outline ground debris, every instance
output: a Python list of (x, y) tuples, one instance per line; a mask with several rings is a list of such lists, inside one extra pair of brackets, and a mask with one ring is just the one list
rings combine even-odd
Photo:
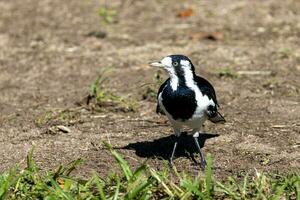
[(180, 11), (177, 13), (177, 17), (182, 18), (187, 18), (192, 16), (194, 12), (193, 8), (190, 7), (190, 8), (185, 9)]
[(67, 127), (62, 125), (60, 125), (56, 127), (61, 131), (65, 133), (68, 133), (72, 131)]
[(91, 31), (86, 34), (85, 36), (90, 37), (96, 37), (94, 38), (102, 39), (106, 37), (107, 35), (107, 33), (103, 31), (95, 30), (96, 31)]
[(216, 41), (221, 40), (224, 38), (223, 34), (220, 32), (196, 32), (198, 33), (193, 33), (190, 35), (190, 39), (194, 40), (192, 41), (208, 40)]
[(48, 127), (46, 131), (45, 130), (44, 134), (56, 135), (60, 133), (70, 133), (71, 131), (71, 129), (67, 127), (62, 125), (57, 125), (59, 126), (54, 126)]
[(273, 72), (271, 71), (237, 71), (237, 74), (240, 75), (253, 75), (253, 76), (257, 75), (268, 76), (273, 74)]

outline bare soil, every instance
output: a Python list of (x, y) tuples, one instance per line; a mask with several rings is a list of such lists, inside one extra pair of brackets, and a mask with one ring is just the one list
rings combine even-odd
[[(86, 161), (76, 172), (79, 176), (86, 176), (95, 171), (103, 175), (116, 169), (114, 159), (103, 146), (101, 140), (109, 141), (125, 158), (134, 167), (147, 160), (150, 166), (160, 169), (165, 166), (173, 144), (172, 130), (165, 117), (156, 115), (155, 111), (156, 103), (154, 98), (143, 98), (148, 87), (159, 89), (152, 81), (157, 71), (146, 64), (170, 54), (183, 54), (189, 56), (195, 64), (197, 73), (210, 81), (215, 87), (222, 112), (228, 122), (222, 126), (206, 122), (201, 140), (205, 153), (212, 153), (214, 174), (221, 178), (227, 175), (240, 175), (257, 171), (284, 173), (300, 170), (300, 41), (300, 1), (284, 1), (272, 0), (260, 1), (218, 0), (204, 1), (144, 1), (132, 0), (107, 2), (95, 0), (84, 1), (72, 0), (67, 1), (51, 0), (1, 0), (0, 6), (0, 172), (18, 164), (25, 165), (25, 157), (30, 149), (35, 145), (35, 158), (42, 169), (53, 168), (81, 157)], [(139, 103), (138, 110), (129, 112), (111, 108), (93, 109), (88, 105), (78, 104), (88, 93), (89, 87), (102, 72), (106, 68), (113, 68), (104, 86), (109, 91)], [(179, 171), (185, 170), (196, 174), (200, 168), (194, 164), (192, 157), (199, 159), (190, 136), (183, 134), (175, 163)], [(117, 12), (112, 22), (105, 24), (97, 11), (104, 6)], [(179, 13), (192, 7), (193, 12), (179, 17)], [(58, 130), (59, 124), (69, 128), (71, 132)], [(220, 72), (227, 68), (233, 70), (221, 77)]]

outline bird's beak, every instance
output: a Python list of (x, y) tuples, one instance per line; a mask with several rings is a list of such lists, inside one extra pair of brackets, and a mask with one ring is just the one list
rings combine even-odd
[(161, 67), (161, 68), (166, 66), (159, 61), (156, 62), (152, 62), (148, 64), (151, 66), (156, 67)]

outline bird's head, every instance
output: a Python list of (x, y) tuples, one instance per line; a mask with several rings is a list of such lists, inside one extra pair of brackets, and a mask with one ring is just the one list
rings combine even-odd
[(184, 77), (184, 75), (188, 72), (192, 72), (193, 75), (195, 73), (195, 69), (190, 59), (187, 57), (183, 55), (170, 55), (165, 57), (161, 60), (156, 62), (152, 62), (151, 61), (150, 66), (159, 67), (164, 69), (168, 72), (171, 77), (175, 75), (175, 76), (180, 77)]

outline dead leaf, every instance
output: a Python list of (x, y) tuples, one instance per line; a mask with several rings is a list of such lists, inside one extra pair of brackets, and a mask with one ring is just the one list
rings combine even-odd
[(185, 18), (189, 17), (193, 15), (194, 11), (192, 8), (188, 8), (184, 10), (183, 10), (179, 12), (178, 11), (177, 17), (184, 18)]
[(205, 40), (203, 39), (216, 41), (218, 40), (222, 40), (223, 38), (223, 34), (219, 32), (197, 32), (199, 33), (194, 33), (190, 35), (190, 38), (194, 41)]
[(63, 190), (64, 188), (64, 181), (62, 179), (58, 179), (56, 180), (59, 185)]

